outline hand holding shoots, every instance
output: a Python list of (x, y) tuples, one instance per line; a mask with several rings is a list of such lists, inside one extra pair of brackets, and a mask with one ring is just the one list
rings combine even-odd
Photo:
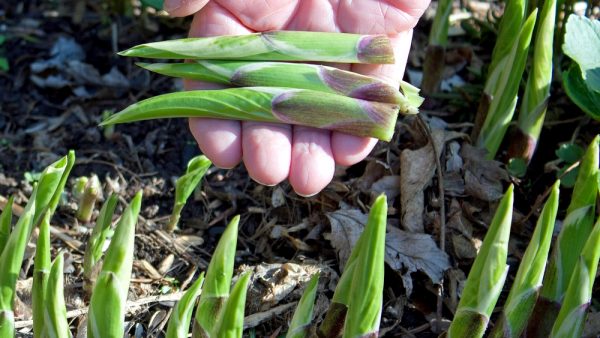
[(245, 35), (186, 39), (144, 44), (125, 51), (120, 55), (131, 56), (195, 60), (185, 64), (141, 64), (146, 68), (162, 74), (242, 87), (241, 88), (166, 94), (140, 102), (106, 119), (102, 125), (131, 122), (156, 118), (191, 117), (205, 117), (249, 121), (283, 123), (326, 129), (364, 137), (373, 137), (387, 141), (391, 140), (398, 113), (415, 114), (422, 101), (417, 89), (405, 83), (401, 85), (403, 94), (396, 87), (377, 79), (328, 67), (295, 63), (259, 62), (252, 61), (321, 61), (355, 63), (394, 63), (393, 50), (387, 37), (378, 35), (368, 36), (353, 34), (275, 31)]

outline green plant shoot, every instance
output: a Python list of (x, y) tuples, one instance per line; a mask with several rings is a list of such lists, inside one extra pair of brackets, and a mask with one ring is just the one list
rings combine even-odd
[(63, 290), (64, 290), (63, 273), (63, 253), (61, 252), (55, 259), (51, 267), (45, 292), (45, 301), (46, 299), (44, 314), (44, 332), (43, 337), (56, 338), (67, 338), (72, 336), (70, 330), (67, 318), (66, 308)]
[(310, 328), (312, 324), (314, 304), (318, 288), (319, 274), (317, 273), (311, 277), (297, 306), (293, 316), (287, 333), (285, 338), (306, 338), (310, 337)]
[(34, 270), (32, 292), (33, 329), (34, 338), (43, 337), (44, 332), (48, 332), (44, 328), (44, 313), (47, 301), (46, 296), (46, 292), (48, 280), (51, 268), (50, 237), (50, 220), (51, 214), (48, 210), (44, 215), (39, 226), (39, 233), (36, 245), (36, 252), (34, 262)]
[(529, 244), (524, 254), (509, 294), (504, 306), (500, 321), (496, 323), (490, 337), (497, 338), (519, 337), (526, 327), (532, 312), (541, 287), (550, 248), (559, 202), (560, 180), (553, 185), (551, 193), (544, 206)]
[(513, 186), (511, 185), (507, 190), (496, 211), (494, 217), (485, 237), (480, 250), (473, 264), (464, 287), (460, 301), (453, 320), (447, 333), (447, 338), (460, 338), (467, 337), (476, 338), (483, 337), (493, 310), (504, 284), (508, 271), (507, 259), (508, 243), (512, 219), (513, 197)]
[(247, 272), (241, 276), (234, 286), (225, 304), (221, 317), (215, 330), (211, 337), (220, 338), (241, 338), (242, 336), (244, 325), (244, 313), (248, 284), (251, 276), (251, 272)]
[(218, 243), (206, 273), (205, 281), (197, 308), (193, 328), (193, 337), (213, 337), (212, 334), (218, 330), (219, 322), (230, 294), (231, 282), (233, 274), (235, 252), (237, 244), (238, 227), (240, 216), (235, 216), (228, 225), (222, 235)]
[(176, 184), (175, 200), (173, 210), (165, 230), (172, 232), (176, 227), (180, 218), (181, 212), (189, 197), (194, 191), (207, 171), (213, 163), (206, 156), (201, 155), (193, 158), (188, 162), (185, 174), (177, 179)]
[(111, 230), (112, 219), (118, 202), (118, 195), (112, 193), (102, 206), (91, 235), (87, 243), (85, 252), (83, 265), (84, 283), (84, 288), (87, 292), (91, 293), (97, 275), (100, 271), (101, 266), (99, 263), (102, 257), (104, 244)]
[(240, 35), (182, 39), (143, 44), (118, 53), (123, 56), (127, 56), (166, 59), (218, 59), (268, 61), (313, 61), (351, 63), (393, 64), (395, 62), (393, 49), (389, 38), (384, 35), (366, 35), (339, 33), (288, 31), (271, 31), (267, 32)]
[(123, 337), (125, 310), (133, 261), (135, 229), (142, 199), (142, 191), (139, 191), (124, 211), (116, 227), (115, 232), (108, 249), (90, 301), (88, 317), (88, 338), (119, 338)]
[(574, 269), (559, 313), (554, 324), (550, 337), (555, 338), (559, 338), (581, 337), (583, 332), (584, 325), (591, 302), (593, 288), (600, 256), (600, 218), (599, 218), (583, 249)]
[(204, 282), (204, 273), (202, 273), (177, 303), (170, 317), (165, 338), (187, 338), (189, 333), (190, 323), (194, 306), (196, 301), (202, 290), (202, 286)]

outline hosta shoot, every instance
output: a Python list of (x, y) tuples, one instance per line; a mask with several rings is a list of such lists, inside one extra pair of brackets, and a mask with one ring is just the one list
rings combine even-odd
[(229, 297), (228, 298), (223, 310), (217, 326), (211, 336), (217, 338), (241, 338), (242, 336), (244, 324), (244, 313), (248, 284), (252, 273), (247, 272), (241, 276), (234, 286)]
[(123, 338), (125, 308), (131, 275), (133, 261), (135, 229), (142, 199), (142, 192), (139, 191), (124, 211), (118, 223), (103, 262), (102, 268), (93, 291), (89, 307), (87, 333), (89, 338)]
[(598, 265), (600, 258), (600, 218), (599, 218), (592, 232), (587, 240), (574, 269), (559, 313), (554, 324), (550, 337), (559, 338), (581, 337), (583, 330), (588, 310), (591, 303), (592, 293)]
[(232, 280), (235, 254), (237, 243), (238, 227), (240, 216), (235, 216), (230, 222), (221, 236), (207, 270), (204, 284), (197, 308), (193, 326), (193, 337), (218, 337), (213, 335), (219, 328), (219, 321), (223, 314), (227, 301), (230, 296), (231, 280)]
[(200, 155), (191, 159), (188, 163), (185, 174), (177, 179), (176, 182), (175, 200), (172, 213), (170, 217), (169, 222), (166, 227), (167, 231), (172, 232), (176, 227), (179, 221), (181, 212), (191, 194), (192, 194), (211, 165), (212, 163), (209, 159), (202, 155)]
[(560, 180), (553, 185), (550, 196), (546, 202), (536, 225), (533, 235), (520, 263), (516, 276), (507, 299), (504, 305), (502, 314), (495, 326), (490, 337), (498, 338), (505, 337), (520, 337), (527, 324), (533, 309), (541, 287), (552, 239), (553, 230), (558, 209)]
[(478, 254), (471, 268), (466, 282), (453, 320), (447, 332), (447, 338), (461, 338), (465, 337), (476, 338), (483, 337), (493, 310), (504, 284), (508, 271), (507, 259), (509, 238), (512, 219), (513, 197), (513, 186), (511, 185), (501, 200)]
[(100, 270), (99, 263), (101, 259), (105, 242), (111, 230), (112, 221), (118, 200), (118, 195), (112, 193), (102, 206), (91, 235), (87, 242), (83, 265), (84, 283), (84, 288), (91, 293), (93, 286), (93, 282)]
[(371, 209), (365, 230), (361, 236), (365, 237), (361, 245), (361, 252), (356, 259), (351, 290), (352, 297), (349, 302), (344, 331), (344, 337), (369, 337), (378, 335), (383, 301), (384, 272), (385, 268), (385, 239), (387, 219), (387, 199), (385, 195), (380, 195), (374, 203)]
[(556, 0), (548, 0), (544, 2), (540, 15), (540, 19), (535, 38), (534, 50), (532, 63), (519, 113), (515, 135), (511, 140), (509, 151), (510, 158), (520, 159), (528, 164), (534, 153), (542, 128), (545, 117), (547, 104), (549, 97), (553, 70), (553, 46), (555, 26), (556, 6)]
[(310, 337), (310, 328), (312, 324), (314, 304), (318, 288), (319, 274), (313, 275), (306, 287), (302, 296), (297, 306), (289, 326), (286, 338), (306, 338)]
[[(510, 53), (506, 55), (503, 65), (493, 70), (489, 75), (493, 80), (492, 91), (488, 94), (491, 98), (485, 119), (481, 128), (477, 141), (477, 145), (487, 150), (489, 159), (494, 158), (499, 148), (513, 116), (517, 101), (517, 95), (527, 58), (529, 46), (536, 20), (537, 8), (530, 15), (521, 28), (517, 38), (512, 46)], [(510, 71), (505, 70), (510, 67)]]
[(312, 90), (370, 101), (399, 104), (401, 112), (413, 114), (418, 112), (410, 99), (411, 92), (402, 94), (397, 87), (375, 78), (348, 71), (321, 65), (294, 63), (212, 60), (199, 60), (188, 63), (137, 63), (141, 67), (160, 74), (207, 82), (239, 87), (283, 87)]
[(84, 190), (79, 201), (79, 204), (76, 216), (79, 221), (86, 223), (90, 221), (92, 217), (96, 201), (102, 196), (102, 188), (99, 180), (96, 175), (92, 175), (90, 179), (87, 182)]
[(133, 122), (152, 119), (165, 118), (195, 117), (292, 124), (331, 130), (364, 137), (372, 137), (387, 141), (391, 140), (401, 105), (395, 104), (362, 100), (339, 95), (304, 89), (294, 89), (283, 87), (246, 87), (217, 90), (199, 90), (164, 94), (147, 99), (134, 104), (105, 120), (102, 125)]
[(50, 235), (50, 219), (51, 213), (47, 211), (41, 221), (39, 227), (39, 233), (36, 245), (36, 252), (34, 262), (34, 270), (32, 292), (33, 329), (34, 337), (43, 337), (44, 327), (44, 314), (47, 301), (46, 296), (46, 292), (48, 280), (51, 268)]
[(51, 267), (45, 292), (44, 326), (43, 328), (44, 332), (42, 337), (57, 338), (66, 338), (71, 337), (71, 334), (67, 317), (66, 308), (63, 291), (64, 290), (63, 273), (63, 253), (60, 253), (55, 259)]
[(189, 333), (190, 325), (193, 309), (197, 299), (201, 292), (204, 281), (204, 274), (203, 272), (176, 304), (169, 320), (165, 337), (168, 338), (187, 338)]
[(0, 275), (0, 337), (14, 337), (14, 318), (13, 305), (16, 292), (15, 287), (24, 256), (26, 246), (33, 228), (33, 223), (36, 207), (35, 203), (37, 190), (36, 186), (28, 203), (16, 224), (8, 240), (0, 257), (0, 269), (2, 272)]
[(143, 44), (118, 53), (125, 56), (167, 59), (218, 59), (268, 61), (313, 61), (351, 63), (391, 64), (395, 62), (393, 49), (389, 38), (384, 35), (370, 35), (318, 32), (286, 31), (271, 31), (252, 34), (182, 39)]
[(535, 337), (547, 337), (550, 332), (571, 277), (585, 243), (592, 231), (594, 219), (596, 201), (598, 193), (599, 157), (599, 139), (597, 135), (589, 146), (581, 162), (578, 175), (567, 212), (552, 252), (543, 284), (534, 312), (534, 316), (528, 327), (528, 336)]
[[(347, 261), (343, 272), (337, 285), (330, 305), (324, 319), (318, 329), (318, 336), (323, 337), (341, 337), (343, 333), (351, 335), (359, 331), (368, 331), (372, 334), (377, 334), (380, 314), (377, 309), (381, 306), (381, 294), (377, 294), (378, 287), (383, 287), (383, 261), (379, 264), (380, 257), (378, 250), (385, 244), (385, 237), (381, 237), (381, 230), (385, 235), (385, 226), (387, 219), (387, 201), (383, 195), (376, 200), (371, 209), (365, 229), (355, 244)], [(373, 278), (367, 281), (357, 275), (357, 271), (365, 269), (364, 261), (369, 261), (372, 265), (365, 268), (374, 269), (368, 273), (373, 273)], [(357, 292), (361, 293), (368, 291), (371, 303), (365, 304), (363, 300), (353, 301)], [(350, 316), (349, 312), (353, 312), (352, 318), (357, 321), (348, 328), (345, 328)], [(362, 311), (367, 315), (363, 318), (358, 314)]]

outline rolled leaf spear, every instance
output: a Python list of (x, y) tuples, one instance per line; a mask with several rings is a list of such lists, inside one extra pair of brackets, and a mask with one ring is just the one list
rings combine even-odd
[[(295, 124), (338, 131), (359, 136), (373, 137), (387, 141), (391, 139), (398, 113), (415, 113), (421, 101), (417, 94), (418, 90), (407, 84), (403, 84), (404, 97), (392, 86), (376, 79), (344, 71), (334, 71), (330, 68), (293, 64), (222, 62), (212, 60), (188, 66), (144, 66), (164, 74), (200, 79), (206, 81), (251, 87), (165, 94), (139, 102), (108, 118), (101, 125), (107, 125), (159, 118), (188, 117), (204, 117), (239, 120)], [(353, 34), (277, 31), (239, 36), (229, 36), (175, 40), (147, 44), (134, 47), (120, 54), (130, 56), (169, 58), (284, 61), (329, 61), (355, 63), (394, 63), (390, 40), (384, 36), (370, 36)]]

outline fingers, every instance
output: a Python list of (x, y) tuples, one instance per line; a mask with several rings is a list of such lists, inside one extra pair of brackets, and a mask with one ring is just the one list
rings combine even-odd
[(254, 180), (262, 184), (271, 186), (278, 184), (287, 178), (290, 170), (291, 154), (292, 129), (291, 125), (266, 123), (242, 122), (242, 136), (243, 158), (244, 162), (249, 174)]
[(363, 160), (372, 150), (378, 141), (377, 139), (360, 137), (337, 132), (333, 132), (331, 138), (331, 147), (333, 152), (333, 156), (337, 164), (345, 166), (351, 166)]
[(189, 16), (196, 13), (207, 4), (210, 0), (164, 0), (164, 10), (168, 12), (170, 16), (177, 17)]
[(233, 168), (242, 160), (241, 130), (241, 126), (239, 121), (211, 119), (189, 118), (189, 127), (202, 152), (218, 167), (223, 168)]
[(349, 32), (365, 34), (387, 34), (391, 36), (413, 28), (417, 24), (418, 20), (429, 4), (429, 0), (363, 0), (359, 1), (345, 0), (341, 0), (338, 5), (337, 18), (337, 22), (339, 27), (342, 32)]
[(291, 164), (289, 176), (289, 181), (296, 193), (302, 196), (312, 196), (319, 192), (332, 180), (335, 168), (331, 146), (331, 135), (330, 131), (311, 128), (301, 127), (295, 127), (292, 144), (291, 160)]

